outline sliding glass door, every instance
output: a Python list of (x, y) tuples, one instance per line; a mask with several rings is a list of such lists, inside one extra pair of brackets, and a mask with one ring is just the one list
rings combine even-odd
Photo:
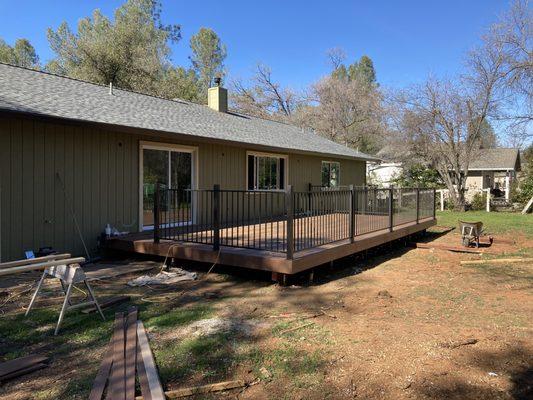
[(172, 215), (172, 223), (189, 223), (192, 219), (190, 212), (190, 193), (186, 190), (193, 188), (193, 161), (194, 153), (193, 149), (150, 144), (141, 144), (142, 165), (141, 171), (142, 193), (142, 228), (147, 229), (152, 228), (154, 223), (153, 212), (155, 189), (156, 183), (162, 188), (176, 189), (177, 193), (173, 197), (172, 203), (163, 193), (161, 197), (161, 222), (164, 223), (166, 214)]

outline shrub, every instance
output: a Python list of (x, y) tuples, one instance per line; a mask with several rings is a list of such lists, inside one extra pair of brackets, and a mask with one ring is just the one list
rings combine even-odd
[(486, 208), (486, 196), (487, 196), (486, 192), (481, 193), (479, 192), (475, 194), (474, 195), (470, 203), (470, 209), (473, 210), (485, 210)]

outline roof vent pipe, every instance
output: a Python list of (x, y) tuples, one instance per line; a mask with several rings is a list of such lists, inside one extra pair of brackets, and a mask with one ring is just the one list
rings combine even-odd
[(109, 94), (112, 95), (113, 95), (113, 85), (111, 81), (109, 84)]

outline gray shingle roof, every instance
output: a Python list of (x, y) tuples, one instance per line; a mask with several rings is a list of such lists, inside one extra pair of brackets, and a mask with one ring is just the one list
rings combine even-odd
[(305, 131), (295, 126), (263, 119), (231, 113), (221, 113), (204, 106), (180, 100), (168, 100), (129, 91), (114, 89), (113, 95), (109, 95), (109, 88), (104, 86), (0, 63), (0, 109), (77, 120), (139, 128), (263, 146), (292, 151), (299, 151), (332, 155), (367, 160), (374, 158), (326, 139), (314, 133)]
[(514, 170), (516, 165), (518, 169), (519, 169), (519, 165), (517, 166), (517, 161), (519, 161), (519, 150), (514, 148), (495, 148), (493, 149), (481, 149), (474, 159), (471, 162), (469, 166), (469, 170)]

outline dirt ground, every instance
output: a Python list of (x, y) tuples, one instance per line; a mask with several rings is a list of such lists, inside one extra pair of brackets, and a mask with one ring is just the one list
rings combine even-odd
[[(533, 399), (533, 264), (459, 265), (460, 260), (533, 254), (533, 241), (530, 236), (498, 235), (489, 255), (454, 253), (443, 250), (385, 247), (361, 256), (344, 259), (316, 271), (312, 284), (305, 275), (298, 278), (290, 286), (282, 287), (257, 274), (251, 279), (242, 272), (229, 274), (218, 266), (206, 277), (204, 267), (194, 267), (200, 272), (198, 281), (182, 282), (166, 288), (128, 288), (125, 283), (140, 273), (94, 282), (95, 290), (102, 298), (126, 292), (140, 308), (140, 317), (145, 323), (165, 390), (232, 379), (243, 379), (248, 385), (241, 389), (196, 397), (214, 399), (527, 399)], [(94, 314), (66, 316), (64, 330), (59, 339), (52, 336), (61, 298), (57, 294), (58, 287), (50, 284), (47, 297), (41, 304), (42, 314), (23, 318), (23, 309), (29, 301), (30, 291), (10, 300), (8, 296), (28, 288), (37, 275), (29, 274), (2, 283), (8, 293), (1, 297), (0, 360), (35, 352), (51, 357), (50, 367), (4, 384), (0, 389), (1, 399), (86, 399), (110, 334), (113, 313), (128, 306), (123, 304), (106, 311), (107, 321), (103, 324)], [(453, 231), (434, 239), (437, 243), (460, 245), (460, 237)]]

